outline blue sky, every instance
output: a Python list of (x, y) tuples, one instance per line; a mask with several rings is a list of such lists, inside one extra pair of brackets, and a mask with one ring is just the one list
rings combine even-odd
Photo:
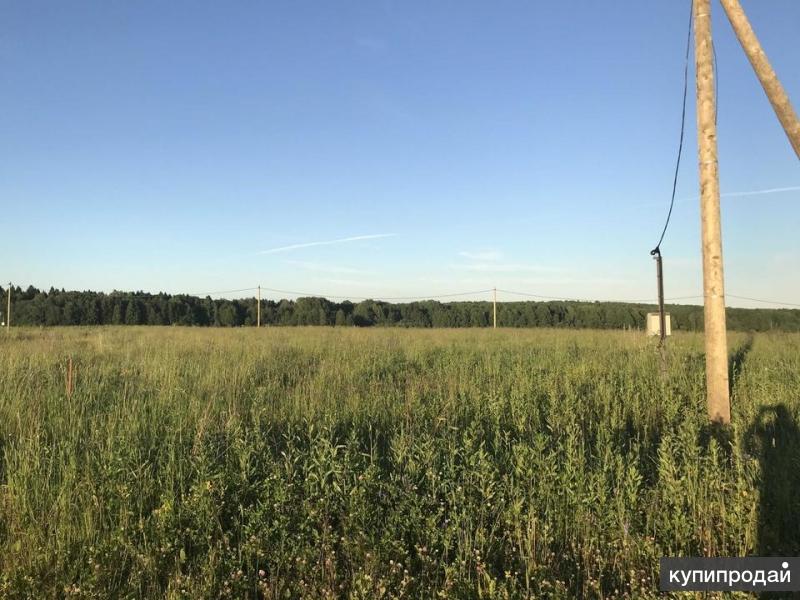
[[(262, 286), (356, 297), (427, 296), (496, 287), (548, 296), (632, 300), (654, 298), (656, 271), (648, 253), (658, 238), (668, 204), (678, 137), (688, 2), (383, 2), (3, 2), (0, 23), (0, 209), (2, 281), (77, 289), (201, 292)], [(727, 293), (800, 303), (800, 166), (723, 14), (715, 2), (714, 31), (719, 64), (719, 133)], [(663, 244), (668, 298), (701, 294), (694, 87), (691, 80), (685, 151), (672, 225)], [(800, 102), (800, 4), (793, 0), (749, 1), (744, 6), (791, 98)], [(758, 305), (729, 297), (730, 306)]]

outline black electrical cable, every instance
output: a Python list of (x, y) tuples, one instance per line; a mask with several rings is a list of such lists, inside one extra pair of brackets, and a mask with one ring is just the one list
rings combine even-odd
[(372, 299), (377, 301), (388, 300), (395, 301), (399, 300), (418, 301), (480, 294), (492, 291), (492, 289), (476, 290), (472, 291), (423, 296), (397, 296), (393, 297), (389, 296), (346, 296), (296, 291), (272, 288), (261, 286), (261, 290), (282, 294), (304, 297), (319, 297), (337, 299), (356, 299), (363, 300)]
[(800, 307), (800, 304), (777, 301), (767, 300), (730, 294), (726, 294), (727, 297), (758, 302), (762, 303), (771, 304), (782, 305), (794, 307)]
[(688, 91), (688, 74), (692, 27), (692, 12), (693, 2), (690, 2), (689, 20), (685, 55), (684, 78), (684, 84), (682, 105), (681, 124), (679, 146), (674, 176), (671, 198), (669, 209), (665, 224), (658, 242), (650, 254), (655, 255), (660, 253), (660, 246), (663, 240), (670, 222), (675, 200), (678, 177), (682, 153), (685, 129), (686, 106)]
[(243, 292), (256, 290), (258, 288), (252, 287), (254, 288), (245, 288), (233, 290), (227, 290), (207, 292), (200, 293), (180, 294), (175, 295), (182, 295), (198, 297), (205, 297), (209, 296), (220, 295)]

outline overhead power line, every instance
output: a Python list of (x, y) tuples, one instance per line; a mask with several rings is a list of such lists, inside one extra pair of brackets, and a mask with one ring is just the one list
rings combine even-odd
[(651, 256), (660, 253), (660, 246), (664, 238), (669, 225), (674, 205), (683, 146), (685, 130), (686, 110), (688, 87), (688, 76), (692, 29), (692, 2), (690, 2), (684, 69), (684, 80), (679, 145), (674, 175), (671, 198), (667, 217), (659, 240), (655, 247), (651, 252)]
[(257, 287), (252, 287), (250, 288), (245, 288), (233, 290), (228, 290), (207, 292), (187, 294), (176, 294), (179, 295), (186, 295), (200, 297), (212, 296), (219, 295), (251, 291), (257, 290)]
[[(745, 300), (762, 303), (792, 307), (800, 307), (800, 304), (796, 303), (791, 303), (782, 301), (778, 301), (742, 296), (734, 294), (726, 293), (726, 298), (733, 298), (741, 300)], [(705, 297), (702, 295), (697, 295), (693, 296), (687, 296), (671, 298), (667, 298), (666, 301), (672, 301), (688, 299), (701, 299)], [(654, 300), (647, 300), (649, 301), (633, 302), (629, 302), (634, 304), (641, 303), (654, 303)]]
[(403, 300), (426, 299), (432, 299), (465, 296), (491, 292), (492, 288), (488, 289), (465, 292), (442, 294), (429, 296), (403, 297), (384, 297), (381, 299), (392, 300)]
[(545, 300), (573, 301), (582, 301), (574, 298), (559, 297), (555, 296), (549, 296), (525, 292), (521, 292), (509, 290), (501, 289), (498, 288), (497, 291), (509, 294), (521, 296), (537, 298)]
[(414, 296), (366, 296), (338, 295), (295, 291), (278, 289), (261, 286), (261, 289), (272, 292), (296, 296), (329, 298), (340, 299), (356, 299), (365, 300), (369, 299), (382, 300), (419, 300), (443, 298), (472, 295), (491, 292), (493, 289), (487, 289), (463, 292), (451, 293), (434, 295)]
[[(686, 296), (666, 298), (663, 300), (666, 302), (672, 302), (680, 300), (697, 299), (703, 298), (703, 295), (694, 295), (690, 296)], [(655, 304), (659, 301), (656, 299), (652, 299), (629, 302), (624, 302), (622, 303), (643, 304)]]
[(796, 307), (800, 307), (800, 304), (794, 303), (789, 303), (780, 301), (776, 301), (754, 298), (750, 297), (740, 296), (728, 293), (726, 296), (742, 300), (746, 300), (763, 303), (769, 304), (782, 305)]
[[(498, 292), (515, 295), (536, 298), (544, 300), (551, 300), (571, 302), (607, 302), (627, 304), (654, 304), (657, 300), (650, 299), (630, 301), (620, 300), (584, 300), (573, 298), (551, 296), (501, 289), (497, 289)], [(685, 296), (669, 298), (664, 299), (669, 302), (673, 301), (689, 299), (695, 299), (702, 298), (702, 295), (696, 295), (692, 296)]]
[[(628, 304), (656, 304), (656, 299), (630, 300), (594, 300), (541, 294), (537, 293), (497, 288), (493, 288), (441, 294), (410, 296), (382, 296), (378, 295), (364, 296), (328, 294), (325, 293), (289, 290), (260, 286), (260, 290), (281, 294), (300, 297), (311, 297), (337, 299), (342, 299), (388, 301), (410, 301), (431, 300), (469, 296), (497, 292), (515, 296), (534, 298), (543, 301), (581, 302), (586, 303), (602, 302)], [(727, 293), (726, 297), (774, 305), (800, 308), (800, 303), (796, 303), (745, 296)], [(198, 293), (174, 294), (179, 295), (199, 297), (258, 291), (259, 285), (254, 287)], [(704, 299), (702, 294), (665, 298), (666, 303), (684, 300)]]

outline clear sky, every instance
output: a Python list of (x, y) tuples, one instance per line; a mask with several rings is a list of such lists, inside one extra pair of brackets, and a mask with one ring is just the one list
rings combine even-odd
[[(0, 6), (0, 278), (20, 284), (73, 289), (202, 292), (262, 286), (356, 297), (423, 296), (495, 287), (543, 295), (601, 299), (642, 300), (655, 297), (655, 267), (648, 253), (657, 240), (668, 207), (679, 131), (684, 51), (689, 5), (687, 0), (591, 2), (355, 1), (188, 2), (104, 1), (73, 3), (5, 0)], [(719, 66), (719, 134), (726, 286), (730, 294), (800, 303), (800, 166), (719, 6), (715, 1), (713, 23)], [(694, 83), (691, 79), (684, 160), (672, 224), (664, 243), (667, 298), (701, 294)], [(796, 107), (800, 101), (800, 4), (795, 0), (742, 0), (756, 31)], [(756, 306), (731, 297), (730, 306)]]

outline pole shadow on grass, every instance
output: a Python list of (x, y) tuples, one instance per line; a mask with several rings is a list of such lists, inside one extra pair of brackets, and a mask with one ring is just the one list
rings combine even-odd
[(738, 348), (733, 353), (729, 358), (728, 364), (729, 386), (730, 395), (733, 396), (735, 384), (741, 372), (746, 359), (753, 346), (754, 338), (753, 333), (749, 333), (743, 344)]
[[(732, 449), (732, 441), (733, 433), (730, 427), (716, 423), (709, 423), (701, 429), (698, 442), (703, 449), (707, 451), (711, 438), (716, 441), (729, 462), (733, 460)], [(729, 393), (730, 398), (735, 399), (735, 387), (749, 353), (753, 347), (754, 337), (753, 333), (749, 333), (745, 340), (730, 356), (728, 360)]]
[(790, 410), (783, 403), (761, 407), (747, 433), (746, 440), (748, 451), (759, 459), (761, 469), (758, 529), (758, 554), (762, 556), (800, 556), (800, 429)]

